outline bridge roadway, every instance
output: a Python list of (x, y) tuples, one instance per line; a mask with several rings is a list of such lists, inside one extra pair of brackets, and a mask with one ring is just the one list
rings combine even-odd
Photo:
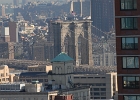
[(14, 60), (7, 59), (0, 59), (0, 65), (6, 65), (11, 66), (15, 66), (19, 67), (17, 66), (22, 67), (20, 66), (25, 67), (26, 67), (30, 65), (43, 65), (41, 64), (45, 65), (43, 64), (49, 65), (52, 63), (44, 61), (28, 60), (21, 60), (13, 59)]

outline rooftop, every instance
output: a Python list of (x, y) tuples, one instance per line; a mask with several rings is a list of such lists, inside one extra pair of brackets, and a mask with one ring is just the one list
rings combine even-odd
[(34, 77), (45, 76), (49, 75), (45, 72), (23, 72), (25, 73), (21, 73), (20, 76), (21, 77)]
[(74, 60), (65, 53), (63, 52), (61, 53), (54, 58), (51, 62), (63, 62), (72, 61)]

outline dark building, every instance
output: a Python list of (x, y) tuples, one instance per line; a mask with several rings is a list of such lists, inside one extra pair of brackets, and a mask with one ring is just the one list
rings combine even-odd
[[(100, 30), (104, 32), (109, 32), (112, 28), (113, 26), (114, 28), (114, 0), (91, 0), (91, 19), (93, 22), (93, 24), (91, 24)], [(97, 34), (100, 35), (104, 35), (102, 34)], [(95, 33), (95, 32), (93, 29), (94, 33)]]
[(82, 2), (82, 15), (83, 17), (90, 16), (91, 9), (90, 5), (91, 7), (90, 2), (89, 0), (87, 1)]
[(0, 58), (10, 59), (14, 59), (14, 47), (13, 43), (9, 42), (0, 42)]
[(18, 26), (16, 22), (9, 22), (9, 32), (10, 38), (10, 42), (18, 42)]
[(140, 7), (140, 0), (115, 0), (115, 17), (116, 35), (116, 43), (117, 61), (117, 65), (118, 83), (118, 100), (139, 100), (140, 98), (140, 89), (139, 91), (140, 85), (140, 36), (140, 19), (139, 15)]
[(53, 59), (54, 57), (54, 44), (50, 42), (51, 43), (46, 42), (48, 43), (44, 43), (40, 42), (38, 45), (38, 43), (33, 45), (32, 50), (32, 59), (34, 60), (43, 61), (47, 61), (48, 60), (49, 61)]

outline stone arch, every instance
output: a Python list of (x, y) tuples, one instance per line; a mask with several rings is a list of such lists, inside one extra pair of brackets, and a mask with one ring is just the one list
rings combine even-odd
[(68, 34), (66, 34), (64, 38), (64, 52), (67, 53), (68, 53), (68, 48), (70, 40), (70, 35)]
[(81, 33), (78, 37), (78, 46), (77, 44), (78, 48), (78, 54), (80, 57), (81, 53), (81, 48), (82, 44), (81, 46), (82, 39), (83, 37)]

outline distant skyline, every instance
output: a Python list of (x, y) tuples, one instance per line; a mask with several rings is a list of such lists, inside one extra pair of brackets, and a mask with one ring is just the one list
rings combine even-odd
[[(0, 3), (12, 3), (13, 0), (0, 0)], [(49, 0), (28, 0), (31, 1), (51, 1)], [(20, 1), (21, 3), (21, 0)]]

